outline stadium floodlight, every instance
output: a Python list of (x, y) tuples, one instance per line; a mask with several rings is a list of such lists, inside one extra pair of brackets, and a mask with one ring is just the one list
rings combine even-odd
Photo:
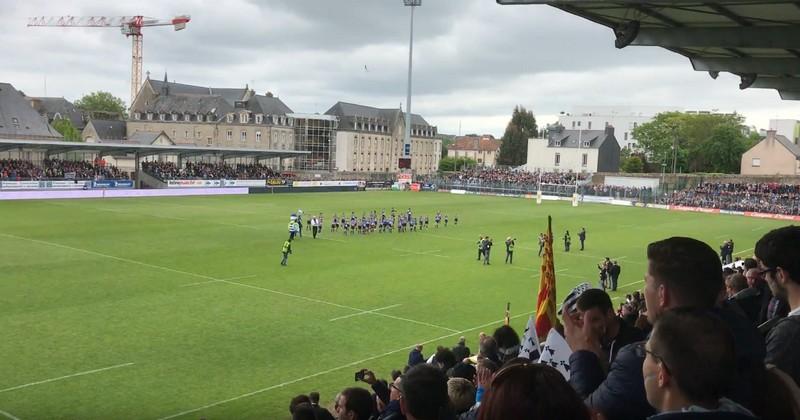
[(411, 101), (412, 79), (413, 35), (414, 8), (422, 5), (421, 0), (403, 0), (405, 6), (411, 6), (409, 54), (407, 88), (407, 95), (405, 121), (404, 142), (402, 154), (397, 166), (401, 169), (407, 168), (410, 169), (411, 165), (410, 159), (411, 153), (411, 142), (410, 138), (411, 132)]

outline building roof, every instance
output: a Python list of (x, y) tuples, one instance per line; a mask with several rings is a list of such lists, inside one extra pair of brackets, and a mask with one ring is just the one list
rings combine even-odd
[(495, 152), (499, 150), (501, 145), (501, 141), (496, 139), (492, 135), (486, 136), (464, 136), (456, 137), (453, 143), (448, 148), (448, 150), (463, 150), (476, 151)]
[[(166, 86), (170, 95), (187, 95), (210, 96), (220, 96), (232, 106), (237, 101), (241, 101), (245, 99), (249, 90), (248, 88), (222, 88), (206, 87), (179, 83), (171, 82), (166, 82)], [(160, 94), (165, 85), (164, 81), (148, 79), (155, 92)]]
[[(383, 119), (390, 123), (395, 122), (396, 118), (405, 118), (405, 114), (398, 108), (378, 108), (369, 106), (350, 103), (339, 101), (330, 108), (325, 114), (330, 115), (335, 115), (341, 118), (349, 118), (356, 117), (376, 119)], [(414, 125), (430, 127), (430, 125), (421, 115), (412, 113), (411, 116), (411, 124)]]
[(548, 130), (548, 147), (561, 148), (571, 148), (598, 149), (607, 141), (612, 141), (616, 142), (616, 138), (614, 137), (613, 128), (609, 130), (567, 130), (562, 127), (557, 126)]
[[(795, 158), (800, 159), (800, 147), (784, 136), (782, 135), (775, 135), (775, 140), (785, 147), (787, 150), (795, 156)], [(766, 140), (767, 138), (763, 139)]]
[(118, 120), (106, 120), (92, 119), (86, 124), (92, 126), (98, 137), (98, 141), (119, 140), (126, 140), (126, 122)]
[(266, 95), (255, 95), (249, 100), (247, 108), (253, 112), (268, 115), (285, 115), (293, 112), (289, 107), (278, 98), (270, 94)]
[(27, 97), (31, 105), (39, 114), (47, 117), (48, 121), (52, 121), (57, 115), (62, 118), (69, 119), (78, 130), (85, 128), (85, 122), (82, 113), (69, 101), (62, 97)]
[(630, 46), (658, 46), (687, 57), (695, 71), (707, 72), (714, 80), (720, 72), (729, 72), (741, 78), (740, 89), (753, 88), (777, 89), (782, 99), (800, 100), (800, 54), (797, 49), (800, 32), (800, 9), (796, 1), (778, 0), (720, 0), (711, 2), (698, 0), (647, 0), (632, 2), (593, 0), (495, 0), (501, 4), (546, 4), (608, 27), (613, 31), (609, 34), (618, 49)]
[(61, 134), (51, 127), (45, 119), (35, 110), (31, 106), (24, 96), (10, 84), (6, 83), (0, 83), (0, 137), (18, 138), (58, 139), (62, 138)]
[(175, 95), (171, 94), (167, 96), (159, 95), (152, 103), (147, 106), (147, 112), (151, 112), (157, 114), (163, 113), (168, 114), (172, 113), (185, 114), (195, 114), (214, 115), (218, 117), (234, 110), (234, 106), (230, 104), (220, 96), (216, 95)]

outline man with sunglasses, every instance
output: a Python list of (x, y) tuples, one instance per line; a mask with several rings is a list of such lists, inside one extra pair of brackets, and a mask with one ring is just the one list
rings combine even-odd
[(703, 310), (678, 308), (667, 312), (660, 317), (648, 341), (635, 346), (639, 356), (644, 358), (642, 373), (648, 401), (659, 414), (649, 419), (654, 420), (702, 419), (751, 420), (756, 418), (748, 410), (723, 396), (728, 383), (733, 380), (736, 369), (736, 359), (733, 334), (721, 319)]
[(756, 243), (755, 252), (761, 271), (775, 297), (787, 299), (791, 311), (787, 317), (777, 322), (767, 336), (766, 345), (766, 363), (774, 365), (792, 377), (796, 383), (800, 384), (800, 330), (800, 282), (800, 226), (788, 226), (771, 231), (764, 236)]
[[(724, 308), (715, 308), (718, 298), (724, 287), (721, 262), (714, 250), (703, 242), (691, 238), (674, 237), (649, 244), (647, 250), (648, 264), (645, 280), (644, 294), (648, 320), (652, 325), (668, 310), (680, 307), (687, 307), (712, 312), (721, 317), (734, 333), (735, 349), (737, 356), (737, 374), (725, 393), (735, 401), (749, 406), (753, 397), (753, 378), (763, 368), (764, 348), (763, 340), (756, 329), (744, 316)], [(622, 419), (627, 420), (644, 419), (656, 413), (647, 400), (642, 373), (643, 357), (636, 353), (635, 344), (622, 347), (606, 373), (602, 360), (603, 354), (600, 336), (592, 326), (578, 317), (564, 316), (565, 339), (574, 353), (570, 357), (570, 383), (589, 407), (601, 412), (610, 420)]]

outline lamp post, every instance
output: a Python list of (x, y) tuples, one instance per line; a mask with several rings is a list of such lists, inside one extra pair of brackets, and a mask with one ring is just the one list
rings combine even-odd
[(404, 142), (402, 157), (409, 158), (411, 154), (411, 141), (410, 137), (411, 133), (411, 100), (412, 78), (413, 37), (414, 8), (420, 6), (422, 0), (403, 0), (405, 6), (411, 7), (410, 27), (409, 50), (407, 89), (407, 95), (406, 108)]

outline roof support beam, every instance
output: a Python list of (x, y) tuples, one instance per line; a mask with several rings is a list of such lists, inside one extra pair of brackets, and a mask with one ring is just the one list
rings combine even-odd
[(639, 28), (638, 35), (629, 45), (641, 46), (720, 48), (771, 48), (782, 49), (797, 48), (800, 43), (800, 26), (792, 25), (793, 26), (726, 27), (704, 28)]
[(695, 71), (721, 71), (735, 73), (751, 73), (758, 74), (789, 75), (800, 74), (800, 69), (797, 65), (797, 59), (783, 58), (709, 58), (695, 57), (690, 60)]
[(755, 88), (774, 89), (792, 91), (800, 91), (800, 78), (764, 77), (758, 77), (750, 87)]

